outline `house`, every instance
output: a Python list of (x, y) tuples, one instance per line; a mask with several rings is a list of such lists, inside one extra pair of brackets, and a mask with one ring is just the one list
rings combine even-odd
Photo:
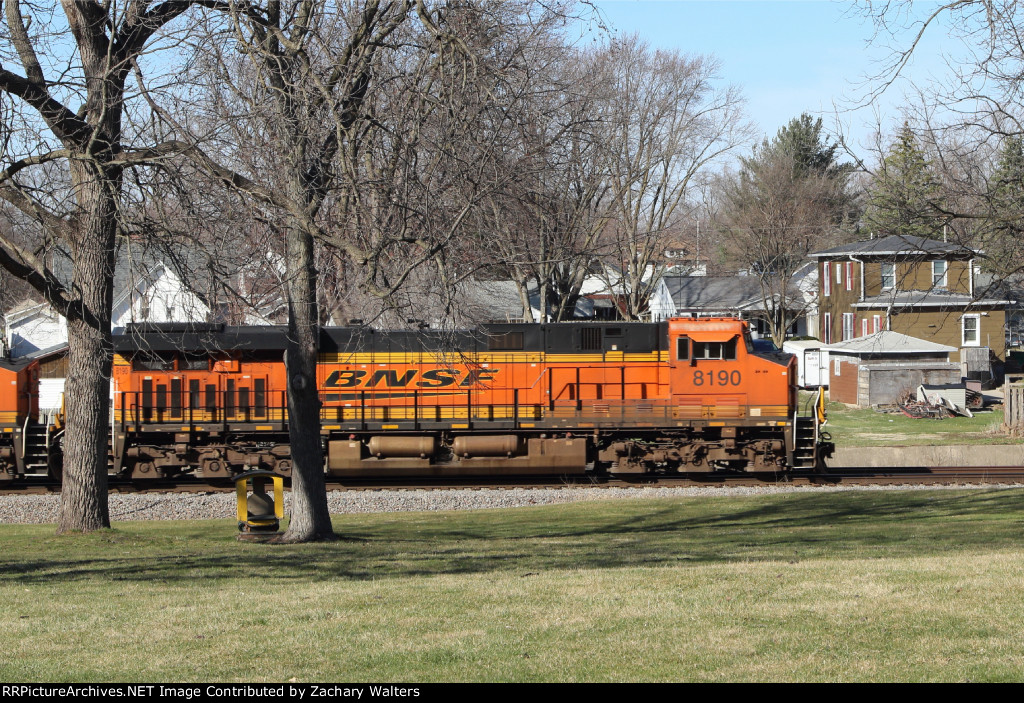
[(1006, 306), (1012, 301), (978, 295), (974, 259), (980, 252), (961, 245), (918, 237), (893, 235), (840, 246), (811, 254), (817, 260), (819, 316), (818, 337), (827, 345), (888, 330), (952, 347), (951, 361), (967, 363), (966, 375), (987, 364), (990, 352), (1000, 359), (1005, 355), (1004, 327)]
[(12, 359), (24, 357), (65, 344), (68, 338), (66, 319), (60, 315), (47, 303), (25, 300), (14, 307), (4, 315), (4, 326), (5, 356)]
[(950, 354), (956, 351), (955, 347), (917, 338), (891, 331), (883, 330), (823, 347), (829, 355), (829, 399), (835, 401), (865, 407), (902, 401), (920, 385), (940, 385), (961, 383), (961, 369), (959, 364), (950, 361)]
[[(200, 322), (221, 321), (233, 324), (259, 325), (280, 323), (287, 312), (275, 275), (281, 264), (271, 258), (254, 257), (238, 251), (236, 262), (225, 262), (214, 268), (208, 258), (186, 248), (175, 250), (133, 250), (131, 244), (122, 242), (117, 253), (113, 283), (112, 332), (119, 335), (129, 323), (152, 322)], [(27, 299), (4, 314), (6, 349), (10, 357), (16, 358), (67, 343), (67, 321), (47, 303)], [(71, 279), (71, 264), (66, 258), (58, 258), (50, 265), (59, 279), (67, 281)]]
[[(671, 309), (664, 312), (661, 320), (670, 317), (693, 317), (722, 316), (737, 317), (750, 322), (752, 335), (756, 338), (770, 336), (766, 308), (760, 279), (756, 276), (664, 276), (665, 291), (671, 299)], [(806, 302), (804, 294), (792, 285), (788, 297), (789, 304), (799, 306), (799, 310), (790, 309), (789, 316), (796, 319), (787, 332), (787, 336), (802, 336), (806, 334), (806, 319), (803, 313)]]
[(117, 268), (114, 281), (115, 291), (112, 313), (112, 328), (114, 334), (122, 333), (128, 324), (144, 322), (191, 322), (206, 321), (212, 317), (211, 305), (206, 297), (198, 294), (184, 282), (181, 274), (161, 259), (148, 264), (134, 265), (123, 265)]
[[(169, 252), (133, 251), (128, 244), (118, 249), (115, 265), (112, 316), (112, 333), (121, 334), (128, 324), (143, 322), (192, 322), (225, 321), (246, 324), (271, 324), (275, 310), (278, 317), (283, 307), (278, 290), (270, 290), (258, 298), (263, 304), (257, 307), (247, 301), (237, 302), (242, 292), (250, 292), (257, 289), (245, 283), (259, 280), (255, 265), (251, 260), (236, 268), (230, 281), (221, 281), (202, 258), (190, 252)], [(60, 407), (67, 371), (68, 330), (66, 320), (47, 303), (27, 300), (3, 314), (5, 351), (9, 358), (31, 357), (40, 359), (40, 414), (52, 413)], [(70, 261), (59, 258), (52, 266), (57, 276), (63, 280), (70, 280)], [(231, 304), (225, 302), (228, 289), (234, 297), (235, 305), (241, 312), (234, 321), (227, 318)]]

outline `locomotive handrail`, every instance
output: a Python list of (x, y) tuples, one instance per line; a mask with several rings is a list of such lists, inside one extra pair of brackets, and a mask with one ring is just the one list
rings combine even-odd
[(24, 458), (27, 450), (28, 432), (28, 427), (31, 416), (29, 412), (26, 416), (22, 430), (22, 449), (21, 453)]

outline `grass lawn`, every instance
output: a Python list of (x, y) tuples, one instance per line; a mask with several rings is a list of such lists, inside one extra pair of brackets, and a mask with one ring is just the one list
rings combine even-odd
[(914, 419), (901, 414), (880, 413), (870, 408), (855, 409), (838, 402), (828, 402), (826, 408), (829, 422), (825, 429), (831, 434), (838, 447), (845, 447), (1002, 444), (1024, 444), (1024, 438), (1014, 438), (1007, 435), (1000, 429), (1005, 415), (1001, 407), (991, 411), (977, 412), (973, 418), (959, 417), (943, 419)]
[(278, 546), (238, 543), (232, 521), (119, 523), (111, 532), (56, 538), (52, 526), (0, 526), (1, 681), (678, 681), (1009, 681), (1024, 680), (1024, 489), (968, 491), (864, 491), (586, 503), (507, 510), (338, 516), (334, 525), (344, 539), (333, 544)]

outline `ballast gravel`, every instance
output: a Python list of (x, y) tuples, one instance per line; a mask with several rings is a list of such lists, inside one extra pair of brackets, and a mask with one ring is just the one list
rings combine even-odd
[[(959, 485), (955, 486), (892, 486), (822, 487), (800, 486), (729, 487), (561, 488), (529, 489), (363, 490), (333, 491), (327, 494), (331, 514), (495, 509), (566, 503), (578, 501), (620, 499), (681, 498), (707, 496), (738, 496), (802, 492), (814, 493), (857, 490), (924, 490), (977, 488), (994, 489), (991, 485), (980, 486)], [(123, 494), (113, 493), (109, 499), (111, 519), (115, 521), (142, 520), (193, 520), (234, 518), (236, 509), (235, 493), (169, 493)], [(0, 524), (36, 524), (57, 522), (59, 494), (0, 496)], [(290, 495), (285, 493), (285, 511), (290, 510)]]

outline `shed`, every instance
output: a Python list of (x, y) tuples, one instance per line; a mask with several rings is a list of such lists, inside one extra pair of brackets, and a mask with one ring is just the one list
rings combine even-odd
[(908, 336), (900, 333), (885, 330), (821, 348), (829, 353), (829, 399), (861, 407), (893, 403), (913, 394), (918, 385), (952, 384), (961, 382), (960, 364), (949, 361), (949, 356), (956, 348)]
[(820, 340), (788, 340), (783, 343), (782, 351), (796, 355), (798, 363), (798, 386), (805, 388), (811, 388), (829, 385), (829, 354), (821, 348), (825, 346)]

